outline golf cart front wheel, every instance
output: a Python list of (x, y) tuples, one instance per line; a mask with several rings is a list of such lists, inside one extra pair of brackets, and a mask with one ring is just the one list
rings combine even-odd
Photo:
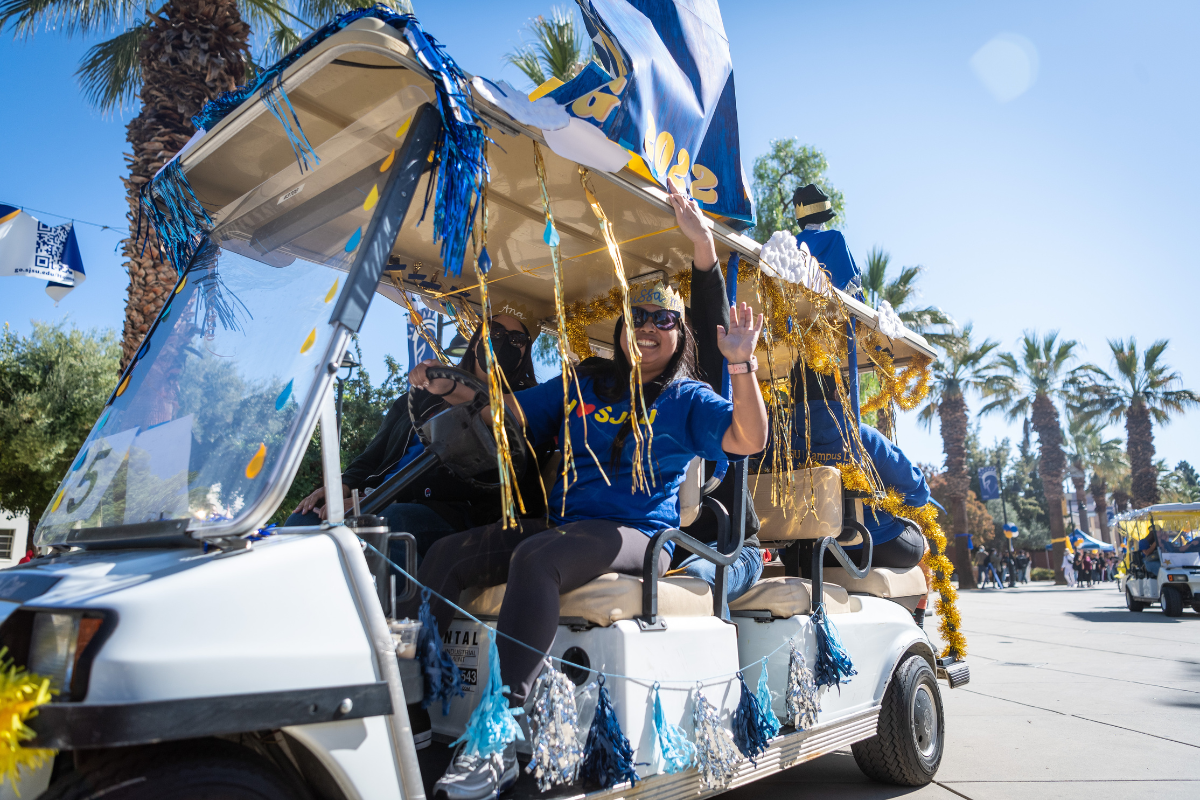
[(1169, 617), (1177, 617), (1182, 615), (1183, 611), (1183, 601), (1182, 596), (1178, 589), (1171, 587), (1164, 587), (1160, 596), (1160, 607), (1163, 613)]
[(1141, 612), (1146, 608), (1148, 604), (1144, 602), (1135, 600), (1134, 599), (1130, 590), (1126, 587), (1125, 596), (1127, 609), (1132, 612)]
[(935, 674), (923, 657), (914, 654), (907, 657), (896, 670), (884, 696), (876, 735), (851, 746), (855, 761), (864, 774), (879, 782), (908, 786), (921, 786), (931, 782), (939, 767), (944, 747), (944, 717), (941, 697)]
[(235, 746), (192, 753), (176, 748), (148, 747), (96, 760), (58, 780), (41, 796), (39, 800), (82, 800), (102, 797), (106, 800), (202, 800), (298, 800), (298, 796), (278, 769)]

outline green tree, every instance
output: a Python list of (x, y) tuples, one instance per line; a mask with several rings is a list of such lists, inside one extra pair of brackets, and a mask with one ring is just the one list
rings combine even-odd
[[(163, 256), (153, 236), (144, 247), (135, 241), (139, 192), (196, 132), (190, 120), (208, 100), (245, 82), (256, 70), (250, 51), (251, 25), (266, 37), (268, 57), (285, 51), (300, 40), (300, 31), (314, 28), (304, 17), (323, 23), (342, 10), (373, 4), (374, 0), (300, 0), (294, 4), (285, 0), (167, 0), (156, 9), (139, 0), (0, 0), (0, 30), (11, 29), (17, 37), (30, 37), (39, 27), (71, 36), (116, 34), (88, 49), (76, 71), (86, 98), (100, 111), (109, 112), (134, 104), (139, 111), (127, 124), (128, 174), (123, 180), (126, 189), (130, 235), (123, 243), (124, 267), (129, 276), (121, 364), (133, 356), (176, 281), (176, 272)], [(409, 9), (406, 1), (386, 4)]]
[(113, 388), (113, 378), (120, 355), (120, 346), (113, 332), (82, 331), (59, 324), (35, 323), (28, 338), (15, 333), (6, 324), (0, 339), (0, 508), (29, 515), (31, 526), (35, 526), (96, 420)]
[(1135, 337), (1130, 337), (1128, 341), (1118, 339), (1108, 341), (1116, 369), (1113, 375), (1093, 366), (1087, 369), (1089, 380), (1081, 392), (1080, 407), (1089, 414), (1102, 416), (1112, 423), (1124, 422), (1127, 434), (1127, 449), (1132, 475), (1132, 498), (1135, 509), (1157, 503), (1159, 493), (1154, 461), (1153, 424), (1167, 425), (1172, 417), (1200, 405), (1200, 394), (1181, 387), (1182, 377), (1161, 359), (1169, 343), (1166, 339), (1159, 340), (1139, 354)]
[(832, 184), (826, 175), (828, 165), (825, 155), (817, 148), (800, 144), (796, 138), (771, 140), (769, 153), (756, 158), (753, 165), (753, 191), (756, 209), (756, 225), (751, 234), (757, 241), (765, 243), (776, 230), (795, 230), (797, 226), (792, 201), (795, 190), (811, 183), (818, 185), (829, 197), (836, 215), (829, 224), (836, 227), (844, 222), (844, 196)]
[(1200, 502), (1200, 474), (1186, 461), (1180, 461), (1175, 469), (1166, 474), (1160, 481), (1161, 499), (1167, 502), (1191, 503)]
[(956, 535), (968, 531), (968, 515), (967, 500), (970, 478), (967, 469), (966, 443), (969, 417), (965, 396), (983, 391), (990, 368), (989, 355), (999, 344), (989, 339), (976, 343), (972, 341), (973, 326), (968, 324), (959, 335), (942, 342), (943, 354), (932, 366), (933, 379), (927, 401), (917, 418), (927, 429), (931, 429), (935, 416), (939, 421), (945, 459), (946, 486), (955, 544), (954, 560), (961, 588), (976, 588), (966, 538)]
[(1027, 330), (1019, 341), (1018, 354), (1000, 353), (996, 360), (997, 371), (986, 382), (985, 395), (993, 399), (981, 410), (981, 414), (1004, 413), (1010, 421), (1029, 419), (1040, 440), (1038, 466), (1053, 545), (1052, 558), (1056, 584), (1066, 585), (1061, 567), (1065, 538), (1062, 510), (1063, 482), (1066, 463), (1058, 404), (1073, 398), (1080, 370), (1071, 368), (1077, 358), (1075, 353), (1078, 343), (1073, 340), (1059, 340), (1059, 331), (1052, 331), (1039, 338), (1036, 332)]
[[(1110, 472), (1113, 464), (1119, 463), (1123, 455), (1120, 441), (1116, 439), (1104, 439), (1103, 426), (1073, 409), (1068, 409), (1068, 422), (1065, 434), (1066, 452), (1069, 463), (1069, 476), (1075, 491), (1077, 505), (1080, 510), (1080, 529), (1091, 536), (1090, 523), (1086, 509), (1086, 500), (1089, 489), (1087, 480), (1088, 472), (1092, 473), (1091, 491), (1095, 500), (1102, 536), (1107, 542), (1107, 506), (1102, 485), (1106, 481), (1102, 474)], [(1096, 496), (1098, 490), (1101, 496)]]
[(549, 20), (541, 15), (528, 21), (524, 30), (534, 41), (525, 43), (504, 56), (505, 62), (518, 68), (531, 82), (536, 89), (552, 77), (565, 83), (575, 77), (591, 59), (591, 42), (574, 7), (553, 7)]

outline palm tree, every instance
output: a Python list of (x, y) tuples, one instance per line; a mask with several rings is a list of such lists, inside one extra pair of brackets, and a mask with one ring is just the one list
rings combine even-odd
[(1088, 369), (1090, 380), (1081, 393), (1081, 408), (1093, 415), (1102, 415), (1111, 423), (1124, 422), (1127, 434), (1127, 448), (1132, 474), (1132, 500), (1135, 508), (1149, 506), (1158, 501), (1157, 475), (1154, 464), (1153, 424), (1167, 425), (1172, 417), (1200, 404), (1200, 395), (1190, 390), (1179, 388), (1182, 382), (1181, 376), (1161, 359), (1169, 343), (1166, 339), (1156, 341), (1139, 356), (1136, 339), (1130, 336), (1129, 340), (1108, 340), (1116, 370), (1114, 377), (1094, 366)]
[(1053, 547), (1052, 558), (1056, 584), (1066, 585), (1061, 569), (1065, 538), (1062, 511), (1065, 460), (1059, 410), (1055, 402), (1064, 402), (1071, 398), (1080, 374), (1069, 367), (1078, 359), (1074, 352), (1079, 343), (1073, 340), (1059, 340), (1059, 331), (1051, 331), (1040, 338), (1036, 332), (1026, 330), (1019, 342), (1019, 356), (1003, 352), (996, 358), (998, 370), (987, 382), (984, 394), (992, 400), (981, 410), (981, 414), (1003, 412), (1010, 421), (1029, 419), (1039, 438), (1039, 473), (1046, 502)]
[(131, 358), (178, 277), (152, 239), (144, 248), (135, 240), (139, 192), (195, 132), (190, 119), (210, 99), (243, 83), (254, 69), (249, 45), (251, 26), (267, 34), (268, 55), (288, 49), (300, 40), (296, 25), (312, 30), (304, 17), (324, 22), (340, 11), (372, 3), (364, 0), (298, 0), (295, 13), (286, 0), (167, 0), (156, 8), (138, 0), (0, 0), (0, 29), (11, 28), (17, 36), (30, 36), (40, 27), (72, 35), (117, 34), (88, 49), (76, 71), (86, 98), (99, 110), (108, 113), (138, 101), (141, 111), (127, 124), (128, 176), (123, 179), (127, 194), (130, 235), (123, 243), (124, 265), (129, 275), (121, 367)]
[[(1117, 544), (1112, 540), (1107, 517), (1108, 508), (1107, 497), (1110, 481), (1117, 485), (1129, 473), (1126, 455), (1119, 439), (1103, 439), (1099, 444), (1099, 449), (1093, 451), (1091, 478), (1089, 484), (1089, 490), (1095, 501), (1098, 519), (1103, 540), (1111, 544)], [(1117, 499), (1117, 492), (1113, 491), (1115, 503)], [(1118, 503), (1118, 511), (1123, 510)]]
[(961, 588), (976, 588), (968, 547), (967, 532), (967, 497), (970, 478), (968, 474), (966, 443), (969, 418), (965, 395), (984, 391), (990, 368), (989, 355), (999, 344), (989, 338), (975, 345), (971, 341), (973, 326), (968, 323), (960, 334), (944, 340), (942, 346), (944, 355), (932, 365), (933, 378), (927, 402), (917, 418), (926, 428), (931, 429), (934, 417), (938, 417), (945, 456), (946, 477), (955, 545), (954, 563)]
[(1118, 463), (1123, 456), (1120, 440), (1116, 439), (1104, 439), (1103, 426), (1075, 410), (1069, 409), (1065, 440), (1070, 468), (1069, 473), (1075, 492), (1077, 505), (1080, 510), (1080, 529), (1091, 536), (1090, 521), (1086, 512), (1086, 499), (1088, 491), (1087, 472), (1092, 471), (1091, 487), (1103, 536), (1107, 539), (1107, 525), (1106, 480), (1103, 474), (1107, 464)]
[(537, 88), (552, 77), (565, 83), (576, 76), (591, 59), (591, 43), (571, 7), (553, 7), (549, 20), (540, 15), (527, 23), (526, 29), (534, 40), (532, 44), (524, 44), (505, 56), (505, 61), (519, 69)]
[[(924, 268), (920, 266), (903, 267), (895, 278), (888, 280), (887, 275), (891, 255), (875, 247), (868, 255), (866, 271), (863, 275), (863, 291), (868, 303), (875, 309), (879, 309), (883, 300), (888, 302), (908, 329), (922, 335), (932, 344), (943, 347), (955, 339), (954, 321), (940, 309), (934, 306), (913, 307), (918, 294), (916, 283)], [(895, 423), (895, 410), (890, 402), (877, 413), (877, 428), (886, 436), (892, 439)]]

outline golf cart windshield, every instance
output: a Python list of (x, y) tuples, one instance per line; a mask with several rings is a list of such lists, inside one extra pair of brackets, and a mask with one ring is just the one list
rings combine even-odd
[(406, 125), (427, 95), (416, 86), (402, 86), (340, 127), (313, 133), (317, 162), (302, 167), (299, 159), (270, 148), (255, 156), (245, 135), (239, 142), (247, 157), (224, 163), (226, 174), (216, 176), (226, 187), (255, 186), (232, 199), (210, 204), (212, 191), (197, 193), (201, 202), (213, 209), (215, 228), (200, 241), (186, 269), (43, 515), (37, 534), (37, 545), (87, 544), (89, 536), (104, 538), (115, 528), (153, 534), (154, 530), (193, 531), (202, 536), (266, 517), (286, 490), (310, 435), (317, 406), (332, 378), (325, 366), (340, 357), (347, 335), (330, 317), (375, 214)]

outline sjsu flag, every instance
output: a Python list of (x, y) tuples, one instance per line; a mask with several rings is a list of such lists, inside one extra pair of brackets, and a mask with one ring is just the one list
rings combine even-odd
[[(434, 351), (425, 338), (417, 328), (414, 320), (410, 313), (407, 329), (409, 365), (410, 369), (425, 360), (437, 358)], [(437, 313), (427, 308), (421, 303), (420, 299), (410, 295), (410, 300), (420, 315), (420, 323), (430, 339), (437, 339)]]
[[(678, 184), (691, 184), (691, 194), (706, 211), (749, 225), (754, 220), (753, 206), (741, 162), (732, 62), (717, 0), (579, 0), (585, 22), (603, 68), (592, 62), (576, 77), (548, 95), (573, 117), (596, 125), (609, 139), (642, 159), (649, 176), (665, 187), (669, 176)], [(639, 169), (636, 158), (630, 166)]]
[(17, 208), (0, 204), (0, 276), (24, 276), (48, 280), (46, 292), (57, 302), (86, 278), (72, 222), (57, 226), (49, 226)]

